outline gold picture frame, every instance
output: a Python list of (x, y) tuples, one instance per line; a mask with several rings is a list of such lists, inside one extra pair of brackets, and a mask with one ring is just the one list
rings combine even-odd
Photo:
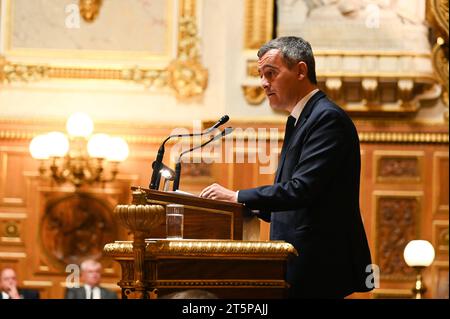
[[(73, 53), (73, 51), (37, 49), (16, 50), (11, 48), (10, 35), (4, 37), (2, 53), (0, 55), (0, 83), (25, 82), (37, 81), (45, 79), (88, 79), (129, 81), (142, 84), (149, 88), (163, 89), (167, 88), (173, 92), (179, 100), (202, 95), (207, 86), (208, 78), (208, 72), (201, 62), (197, 24), (197, 0), (168, 0), (168, 11), (172, 18), (168, 18), (169, 29), (168, 34), (175, 34), (176, 42), (176, 48), (166, 43), (165, 55), (154, 55), (143, 52), (130, 52), (125, 54), (129, 57), (128, 63), (123, 63), (124, 67), (114, 59), (126, 55), (122, 52), (107, 52), (108, 63), (93, 63), (87, 59), (99, 59), (106, 54), (93, 51)], [(2, 32), (7, 34), (12, 31), (8, 26), (11, 22), (11, 0), (1, 0), (3, 20), (1, 28)], [(131, 61), (140, 61), (132, 65)], [(57, 58), (53, 63), (52, 57)], [(167, 43), (172, 41), (166, 38)], [(61, 63), (65, 58), (67, 62)]]

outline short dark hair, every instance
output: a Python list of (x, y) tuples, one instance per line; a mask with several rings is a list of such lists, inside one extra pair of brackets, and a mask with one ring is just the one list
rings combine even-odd
[(295, 64), (301, 61), (305, 62), (308, 68), (308, 72), (307, 76), (311, 83), (317, 84), (317, 81), (315, 67), (315, 61), (313, 53), (311, 46), (309, 42), (300, 37), (287, 36), (285, 37), (281, 37), (271, 40), (262, 46), (259, 50), (257, 54), (258, 58), (260, 58), (270, 50), (272, 49), (276, 49), (280, 50), (282, 58), (284, 62), (290, 70)]

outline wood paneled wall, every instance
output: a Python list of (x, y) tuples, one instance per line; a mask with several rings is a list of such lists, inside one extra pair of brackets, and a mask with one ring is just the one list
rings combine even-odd
[[(83, 188), (80, 196), (75, 195), (73, 186), (53, 184), (38, 177), (38, 163), (29, 156), (28, 145), (34, 135), (52, 130), (64, 131), (63, 123), (44, 121), (0, 121), (0, 268), (11, 266), (16, 268), (21, 286), (39, 289), (43, 298), (62, 298), (68, 275), (65, 271), (68, 264), (78, 262), (83, 255), (97, 256), (103, 242), (113, 239), (130, 239), (128, 233), (113, 221), (112, 210), (116, 204), (130, 202), (129, 186), (133, 185), (148, 187), (151, 171), (151, 165), (161, 141), (174, 128), (118, 123), (96, 123), (96, 131), (126, 137), (130, 146), (130, 157), (121, 165), (118, 181), (103, 187)], [(408, 241), (419, 238), (429, 240), (436, 249), (436, 261), (425, 272), (425, 283), (428, 288), (427, 297), (448, 298), (448, 166), (448, 127), (444, 125), (409, 124), (401, 122), (356, 121), (361, 141), (362, 170), (361, 175), (361, 209), (374, 263), (380, 267), (381, 287), (370, 294), (355, 295), (354, 297), (394, 298), (409, 297), (415, 276), (403, 261), (403, 250)], [(183, 163), (180, 190), (196, 193), (214, 181), (233, 189), (239, 189), (273, 183), (273, 174), (261, 174), (261, 167), (267, 167), (267, 163), (259, 163), (257, 153), (273, 148), (268, 135), (270, 128), (278, 128), (278, 144), (281, 149), (283, 123), (253, 123), (233, 122), (230, 126), (242, 128), (233, 144), (233, 163)], [(119, 291), (115, 283), (119, 280), (118, 265), (102, 257), (105, 285)], [(68, 230), (78, 231), (77, 236), (63, 236), (52, 226), (58, 220)], [(261, 221), (261, 240), (269, 239), (269, 225)], [(170, 144), (166, 152), (165, 163), (173, 167)], [(83, 227), (76, 223), (87, 216), (95, 216)], [(257, 133), (264, 143), (248, 143), (255, 137)], [(242, 154), (245, 163), (235, 163)], [(210, 161), (215, 157), (210, 153)], [(104, 225), (96, 228), (91, 225)]]

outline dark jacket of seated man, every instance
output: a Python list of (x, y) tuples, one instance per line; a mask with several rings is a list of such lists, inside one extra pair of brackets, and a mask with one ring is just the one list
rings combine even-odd
[(66, 291), (65, 295), (65, 299), (117, 299), (117, 294), (114, 292), (108, 289), (101, 287), (95, 287), (98, 288), (98, 293), (95, 292), (95, 289), (93, 295), (91, 292), (91, 287), (86, 287), (82, 286), (84, 287), (74, 288), (68, 288)]
[(0, 273), (0, 299), (39, 299), (39, 291), (32, 289), (18, 289), (18, 283), (16, 273), (14, 269), (10, 267), (5, 267), (7, 268), (2, 269)]
[[(30, 289), (18, 289), (19, 299), (40, 299), (40, 294), (38, 290)], [(0, 295), (0, 299), (12, 299), (6, 292), (2, 291), (2, 292)]]

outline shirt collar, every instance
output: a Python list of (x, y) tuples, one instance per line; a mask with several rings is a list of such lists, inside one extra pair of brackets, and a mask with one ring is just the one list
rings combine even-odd
[(316, 88), (310, 92), (299, 101), (296, 105), (292, 111), (290, 115), (293, 116), (296, 120), (294, 124), (295, 126), (297, 123), (299, 118), (302, 111), (309, 100), (315, 93), (319, 91), (320, 90)]

